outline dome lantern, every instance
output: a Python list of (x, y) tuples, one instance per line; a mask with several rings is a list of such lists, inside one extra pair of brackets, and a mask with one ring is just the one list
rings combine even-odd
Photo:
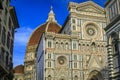
[(47, 23), (48, 22), (56, 22), (55, 18), (55, 14), (54, 14), (52, 6), (51, 5), (50, 11), (48, 15)]

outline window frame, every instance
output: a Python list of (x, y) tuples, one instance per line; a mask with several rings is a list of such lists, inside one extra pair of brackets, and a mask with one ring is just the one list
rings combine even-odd
[(110, 4), (108, 8), (109, 16), (110, 21), (114, 20), (119, 14), (118, 7), (117, 8), (118, 4), (117, 6), (117, 1), (113, 1), (115, 2), (112, 2), (111, 6)]
[(52, 48), (52, 41), (50, 40), (47, 41), (47, 46), (48, 48)]
[(72, 41), (72, 48), (73, 50), (77, 50), (78, 48), (77, 41)]

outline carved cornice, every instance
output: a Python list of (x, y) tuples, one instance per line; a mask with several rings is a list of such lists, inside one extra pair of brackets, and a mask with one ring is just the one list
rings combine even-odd
[(24, 65), (31, 65), (35, 64), (35, 60), (31, 60), (23, 62), (26, 64)]
[[(46, 32), (45, 37), (48, 39), (52, 37), (52, 39), (62, 39), (75, 40), (73, 39), (78, 40), (80, 41), (78, 42), (85, 42), (86, 44), (87, 40), (89, 42), (92, 40), (80, 39), (81, 38), (75, 35), (62, 34), (58, 34), (49, 32)], [(104, 43), (105, 45), (106, 41), (103, 41), (99, 40), (101, 41), (97, 40), (94, 42), (101, 43), (99, 44)]]
[(93, 16), (82, 14), (74, 13), (70, 13), (71, 18), (72, 17), (75, 17), (79, 19), (79, 18), (83, 19), (87, 19), (90, 20), (88, 19), (92, 20), (91, 19), (96, 21), (105, 22), (106, 22), (106, 18), (102, 16)]
[[(77, 8), (85, 8), (89, 6), (89, 10), (91, 7), (90, 6), (94, 7), (94, 9), (96, 9), (96, 11), (99, 11), (100, 13), (104, 13), (104, 9), (100, 6), (91, 1), (83, 2), (83, 3), (80, 3), (79, 4), (74, 2), (70, 2), (68, 7), (69, 10), (73, 12), (76, 11)], [(72, 9), (72, 10), (69, 9)], [(85, 10), (85, 9), (82, 9)], [(87, 8), (88, 9), (88, 8)], [(73, 11), (72, 10), (73, 10)]]

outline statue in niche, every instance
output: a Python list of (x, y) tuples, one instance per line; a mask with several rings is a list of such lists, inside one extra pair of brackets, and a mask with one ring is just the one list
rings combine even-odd
[(61, 49), (65, 48), (64, 47), (63, 41), (62, 43), (61, 41), (60, 48)]
[(91, 46), (93, 54), (94, 53), (96, 53), (96, 51), (97, 51), (95, 42), (92, 42)]
[(58, 42), (56, 42), (56, 49), (60, 48), (59, 47)]

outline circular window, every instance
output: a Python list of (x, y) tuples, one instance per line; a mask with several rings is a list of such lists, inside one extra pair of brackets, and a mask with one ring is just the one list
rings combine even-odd
[(66, 60), (67, 59), (63, 56), (59, 56), (61, 57), (58, 57), (58, 63), (61, 65), (65, 64)]
[(93, 24), (88, 24), (86, 27), (86, 31), (87, 35), (91, 36), (95, 36), (97, 33), (97, 29), (95, 25)]
[(91, 36), (93, 36), (95, 34), (95, 30), (92, 28), (88, 28), (87, 30), (87, 34)]

